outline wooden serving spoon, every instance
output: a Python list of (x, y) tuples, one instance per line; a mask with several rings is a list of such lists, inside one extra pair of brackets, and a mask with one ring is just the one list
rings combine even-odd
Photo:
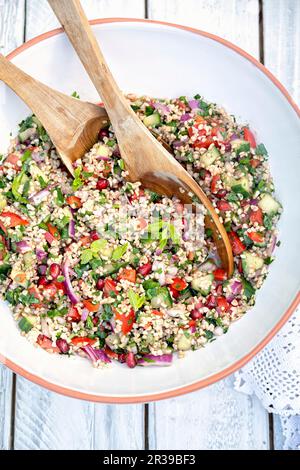
[(99, 130), (107, 126), (109, 121), (106, 111), (102, 108), (92, 103), (82, 101), (54, 90), (40, 82), (34, 79), (17, 67), (2, 55), (0, 53), (0, 79), (10, 87), (31, 109), (41, 122), (49, 135), (66, 167), (73, 175), (74, 169), (72, 163), (89, 151), (98, 139)]
[(231, 246), (226, 232), (212, 204), (204, 192), (187, 172), (159, 143), (147, 129), (131, 108), (129, 104), (120, 90), (110, 71), (90, 26), (79, 0), (47, 0), (61, 24), (103, 101), (116, 135), (121, 154), (126, 166), (131, 181), (140, 181), (146, 187), (160, 194), (171, 196), (175, 195), (185, 203), (191, 203), (193, 196), (197, 197), (206, 208), (209, 215), (206, 219), (206, 225), (211, 229), (223, 267), (230, 278), (233, 272), (233, 258)]

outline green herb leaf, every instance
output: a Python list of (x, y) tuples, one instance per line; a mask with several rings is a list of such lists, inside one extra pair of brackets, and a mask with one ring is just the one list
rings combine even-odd
[(98, 239), (91, 243), (90, 249), (91, 249), (93, 254), (96, 254), (104, 248), (105, 248), (108, 242), (104, 239)]
[(81, 254), (81, 264), (88, 264), (93, 258), (93, 251), (90, 249), (85, 249)]
[(244, 291), (244, 295), (246, 296), (247, 300), (249, 300), (253, 297), (255, 293), (255, 289), (249, 281), (244, 278), (242, 278), (242, 283)]
[(143, 295), (140, 296), (131, 289), (128, 292), (128, 296), (131, 304), (134, 310), (136, 311), (140, 309), (143, 305), (145, 301), (145, 296)]
[(74, 181), (73, 179), (72, 186), (75, 191), (76, 190), (83, 186), (83, 181), (81, 177), (82, 167), (80, 166), (74, 170)]
[(126, 252), (128, 247), (128, 243), (126, 243), (123, 245), (118, 246), (113, 252), (112, 255), (112, 260), (117, 260), (121, 258)]

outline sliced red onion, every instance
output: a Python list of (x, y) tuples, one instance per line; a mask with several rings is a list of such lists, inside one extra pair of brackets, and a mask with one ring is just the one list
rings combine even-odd
[(70, 238), (75, 238), (75, 223), (74, 219), (71, 219), (69, 223), (68, 233), (69, 233)]
[(180, 122), (185, 122), (189, 120), (190, 118), (191, 120), (191, 115), (188, 113), (186, 113), (182, 115), (180, 119)]
[(154, 101), (153, 106), (156, 110), (160, 110), (161, 112), (165, 114), (169, 114), (170, 113), (170, 109), (169, 106), (159, 102), (155, 102)]
[(250, 205), (256, 205), (254, 206), (258, 205), (258, 201), (259, 203), (258, 199), (252, 199), (249, 201)]
[(56, 345), (59, 349), (61, 353), (66, 354), (69, 350), (70, 348), (66, 340), (64, 339), (57, 339), (56, 341)]
[(185, 231), (182, 236), (183, 241), (188, 241), (190, 239), (190, 235), (188, 231)]
[(39, 274), (44, 275), (46, 274), (47, 270), (47, 266), (45, 265), (40, 265), (39, 267), (38, 265), (38, 270)]
[(99, 360), (105, 363), (111, 363), (111, 360), (103, 350), (100, 350), (96, 349), (89, 345), (87, 345), (81, 348), (87, 355), (88, 355), (92, 362), (96, 362)]
[(267, 251), (268, 256), (271, 256), (274, 251), (276, 246), (277, 238), (275, 235), (273, 235), (271, 241), (270, 245)]
[(190, 329), (191, 333), (195, 333), (196, 329), (196, 326), (194, 325), (190, 327)]
[(21, 242), (16, 242), (16, 248), (17, 252), (23, 254), (29, 251), (31, 251), (31, 248), (27, 241), (19, 241)]
[(45, 234), (44, 234), (46, 241), (50, 244), (48, 245), (53, 245), (51, 244), (55, 241), (55, 237), (50, 234), (49, 232), (45, 232)]
[(200, 267), (200, 271), (205, 272), (211, 272), (215, 270), (216, 268), (215, 262), (211, 259), (209, 259), (203, 263)]
[(237, 135), (237, 134), (233, 133), (230, 137), (230, 142), (236, 140), (241, 138)]
[(41, 262), (47, 258), (47, 253), (41, 249), (40, 248), (36, 248), (36, 254), (38, 261), (40, 261)]
[(76, 304), (80, 302), (80, 298), (76, 295), (74, 291), (70, 280), (69, 265), (69, 261), (70, 260), (66, 259), (62, 267), (62, 271), (64, 278), (64, 285), (66, 289), (66, 292), (72, 304)]
[(44, 161), (44, 156), (39, 153), (41, 152), (33, 152), (31, 156), (32, 158), (36, 163), (40, 163)]
[(199, 101), (195, 99), (191, 100), (190, 101), (189, 99), (188, 104), (191, 109), (199, 109)]
[(82, 321), (86, 321), (88, 316), (89, 312), (87, 309), (83, 309), (82, 311), (81, 318)]
[(51, 187), (49, 185), (48, 187), (36, 193), (29, 197), (30, 204), (31, 203), (35, 205), (38, 205), (49, 195)]
[(172, 146), (175, 148), (178, 148), (186, 144), (186, 143), (188, 139), (188, 138), (189, 137), (185, 136), (180, 140), (176, 140), (172, 142)]
[(167, 366), (171, 365), (173, 359), (173, 355), (171, 354), (164, 354), (156, 356), (152, 354), (145, 354), (143, 357), (138, 360), (138, 365), (143, 366)]
[(242, 284), (240, 281), (236, 280), (234, 280), (230, 287), (230, 291), (232, 291), (226, 296), (226, 300), (230, 303), (242, 292), (243, 288)]
[(97, 156), (96, 159), (98, 160), (107, 161), (111, 161), (111, 158), (106, 156)]

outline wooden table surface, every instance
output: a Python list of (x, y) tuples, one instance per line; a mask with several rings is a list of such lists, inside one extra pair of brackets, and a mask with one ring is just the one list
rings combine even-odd
[[(61, 396), (39, 387), (21, 377), (17, 377), (4, 366), (0, 366), (0, 449), (166, 449), (281, 449), (283, 440), (279, 420), (276, 416), (268, 415), (256, 398), (237, 393), (233, 387), (234, 377), (230, 377), (203, 390), (182, 397), (145, 405), (106, 405), (89, 403)], [(161, 20), (192, 26), (222, 36), (241, 47), (265, 64), (286, 87), (298, 103), (300, 96), (300, 0), (81, 0), (89, 18), (112, 17), (134, 17)], [(8, 53), (25, 41), (58, 25), (45, 0), (0, 0), (0, 52)]]

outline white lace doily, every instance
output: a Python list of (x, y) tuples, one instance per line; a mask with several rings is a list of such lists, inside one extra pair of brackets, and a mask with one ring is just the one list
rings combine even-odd
[(255, 393), (262, 403), (265, 408), (270, 412), (280, 415), (285, 440), (284, 445), (284, 449), (296, 449), (300, 450), (300, 310), (298, 310), (270, 343), (250, 362), (242, 369), (235, 374), (235, 388), (239, 391), (249, 394)]

